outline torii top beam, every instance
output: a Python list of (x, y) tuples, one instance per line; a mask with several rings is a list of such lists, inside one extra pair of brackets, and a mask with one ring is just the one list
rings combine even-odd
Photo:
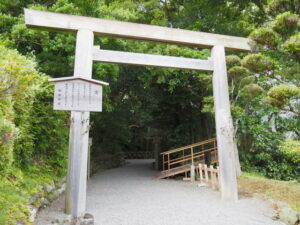
[(24, 9), (25, 13), (25, 24), (30, 27), (37, 28), (44, 28), (48, 30), (68, 31), (73, 32), (82, 29), (88, 29), (92, 31), (97, 35), (112, 37), (115, 37), (148, 41), (152, 41), (173, 44), (210, 48), (217, 45), (223, 45), (227, 50), (250, 51), (249, 39), (240, 37), (231, 36), (208, 33), (179, 29), (158, 26), (116, 21), (96, 18), (48, 12), (29, 9)]

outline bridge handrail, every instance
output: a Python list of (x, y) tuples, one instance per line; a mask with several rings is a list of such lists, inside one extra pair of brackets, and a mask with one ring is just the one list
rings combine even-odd
[(184, 150), (191, 148), (196, 147), (210, 143), (216, 142), (216, 138), (212, 138), (204, 141), (199, 142), (189, 145), (174, 149), (169, 150), (161, 153), (159, 153), (163, 155), (166, 154), (173, 153)]
[[(172, 169), (170, 168), (181, 167), (183, 163), (191, 162), (190, 163), (190, 164), (203, 160), (204, 160), (206, 152), (207, 153), (214, 154), (215, 160), (214, 162), (217, 162), (217, 146), (216, 142), (217, 142), (216, 138), (212, 138), (207, 140), (199, 142), (189, 145), (174, 149), (166, 151), (161, 153), (163, 161), (162, 163), (163, 165), (163, 171)], [(180, 153), (178, 152), (182, 152), (182, 156), (181, 156), (171, 159), (170, 155), (176, 153)], [(200, 146), (202, 146), (201, 150), (196, 152), (193, 149)], [(190, 152), (188, 155), (184, 155), (186, 150), (190, 150)], [(205, 145), (209, 145), (213, 145), (205, 149)], [(177, 166), (173, 166), (177, 164), (180, 164)], [(166, 167), (165, 169), (166, 165), (167, 163), (167, 169)], [(164, 158), (167, 157), (167, 159)]]

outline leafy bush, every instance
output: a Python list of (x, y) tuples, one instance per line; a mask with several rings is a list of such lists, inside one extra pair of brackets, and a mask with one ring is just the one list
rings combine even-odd
[[(299, 179), (300, 169), (299, 163), (295, 163), (292, 159), (295, 155), (298, 143), (294, 142), (289, 144), (285, 144), (285, 139), (283, 131), (287, 128), (281, 129), (278, 128), (286, 126), (292, 130), (286, 118), (281, 117), (278, 113), (279, 112), (278, 108), (267, 104), (263, 104), (262, 99), (265, 97), (261, 96), (251, 100), (250, 106), (247, 111), (241, 114), (239, 124), (239, 142), (241, 162), (243, 169), (247, 171), (253, 171), (258, 172), (270, 178), (284, 180), (288, 180)], [(282, 149), (287, 149), (287, 146), (295, 146), (294, 150), (290, 150), (286, 152)]]
[(283, 49), (292, 55), (299, 61), (300, 59), (300, 32), (298, 32), (298, 33), (290, 37), (283, 45)]
[(255, 30), (250, 34), (250, 38), (254, 40), (257, 44), (259, 44), (263, 46), (266, 46), (270, 48), (275, 48), (278, 44), (280, 42), (280, 38), (279, 35), (270, 28), (267, 28), (263, 27)]
[(238, 56), (234, 55), (229, 55), (227, 56), (226, 57), (226, 63), (228, 68), (230, 68), (234, 66), (240, 66), (241, 64), (241, 60)]
[(296, 163), (300, 163), (300, 141), (298, 140), (288, 139), (281, 143), (281, 144), (279, 148), (292, 162)]
[(273, 61), (268, 57), (260, 53), (256, 53), (258, 54), (250, 54), (243, 58), (242, 63), (242, 65), (250, 70), (250, 71), (259, 73), (260, 72), (265, 72), (273, 70), (275, 67), (275, 65)]
[[(22, 115), (21, 111), (26, 112), (31, 105), (33, 100), (35, 86), (38, 82), (38, 75), (34, 68), (36, 64), (31, 60), (29, 60), (25, 57), (20, 55), (14, 50), (10, 50), (1, 45), (0, 46), (0, 52), (2, 53), (0, 56), (0, 111), (1, 116), (0, 120), (2, 137), (7, 137), (1, 142), (0, 147), (1, 151), (0, 158), (0, 162), (8, 162), (0, 166), (0, 171), (5, 170), (5, 167), (9, 167), (13, 160), (12, 153), (16, 147), (15, 143), (17, 139), (21, 139), (23, 134), (27, 130), (20, 127), (18, 127), (18, 122), (22, 121)], [(29, 117), (28, 117), (24, 119), (25, 124)], [(26, 137), (23, 142), (26, 146)], [(16, 126), (19, 129), (15, 129)]]
[(0, 172), (4, 173), (4, 171), (10, 168), (15, 158), (15, 165), (28, 167), (36, 161), (41, 161), (41, 163), (48, 163), (54, 166), (60, 165), (56, 171), (61, 172), (65, 168), (68, 131), (66, 120), (66, 113), (52, 111), (53, 91), (53, 85), (47, 81), (48, 77), (37, 72), (35, 61), (24, 56), (20, 55), (17, 51), (8, 49), (2, 45), (0, 45), (0, 80), (0, 131), (1, 135), (0, 144)]
[(57, 180), (65, 174), (66, 170), (67, 147), (68, 135), (68, 125), (67, 114), (64, 112), (53, 111), (53, 84), (48, 83), (48, 77), (38, 72), (34, 60), (21, 55), (15, 50), (9, 49), (0, 44), (0, 150), (0, 209), (1, 213), (0, 218), (0, 224), (15, 224), (17, 220), (30, 225), (28, 208), (26, 206), (31, 195), (36, 193), (37, 191), (41, 192), (40, 187), (51, 180)]
[(249, 85), (245, 85), (242, 90), (243, 90), (243, 94), (248, 98), (252, 99), (258, 96), (264, 92), (264, 89), (260, 86), (257, 84), (247, 84)]
[(290, 101), (291, 98), (299, 94), (300, 92), (300, 88), (297, 87), (293, 85), (280, 84), (280, 85), (273, 87), (268, 91), (268, 97), (266, 98), (266, 102), (274, 106), (281, 107), (285, 104)]
[(231, 79), (235, 80), (240, 79), (247, 76), (248, 74), (249, 76), (249, 72), (247, 68), (240, 66), (233, 66), (235, 67), (231, 67), (228, 71), (228, 75)]
[(284, 36), (289, 35), (296, 31), (299, 26), (299, 22), (300, 20), (299, 15), (291, 13), (292, 12), (284, 12), (286, 13), (279, 14), (275, 19), (274, 25), (273, 26), (273, 30), (279, 33)]

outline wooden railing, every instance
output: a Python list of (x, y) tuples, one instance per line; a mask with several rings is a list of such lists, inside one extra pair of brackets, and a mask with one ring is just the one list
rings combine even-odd
[(216, 138), (211, 138), (213, 139), (206, 140), (182, 147), (163, 152), (160, 154), (162, 155), (163, 171), (166, 171), (175, 168), (186, 167), (187, 165), (194, 164), (194, 165), (203, 162), (206, 164), (211, 164), (216, 163), (218, 162), (217, 157), (217, 147)]
[(126, 152), (124, 153), (125, 157), (125, 159), (153, 159), (154, 157), (154, 152), (152, 151), (136, 151), (134, 152)]
[(212, 165), (209, 167), (208, 168), (206, 164), (202, 164), (200, 163), (198, 167), (198, 170), (200, 182), (201, 186), (203, 184), (211, 186), (214, 189), (219, 189), (219, 167), (215, 168)]

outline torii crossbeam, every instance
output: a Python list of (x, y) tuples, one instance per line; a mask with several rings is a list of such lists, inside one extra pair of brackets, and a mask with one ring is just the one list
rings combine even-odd
[[(87, 17), (63, 14), (27, 9), (25, 9), (25, 23), (29, 27), (47, 30), (70, 32), (77, 32), (74, 75), (87, 78), (91, 78), (92, 74), (92, 65), (93, 61), (112, 63), (164, 67), (205, 71), (213, 71), (213, 89), (216, 125), (216, 129), (218, 144), (220, 175), (220, 188), (222, 198), (226, 200), (238, 200), (234, 148), (233, 126), (230, 109), (225, 54), (225, 50), (250, 51), (250, 47), (246, 38), (185, 30), (149, 25), (116, 21)], [(81, 217), (85, 214), (86, 202), (87, 153), (88, 145), (89, 112), (82, 112), (72, 111), (71, 118), (69, 157), (68, 173), (66, 197), (66, 212), (72, 215), (73, 218)], [(205, 60), (177, 57), (103, 50), (94, 45), (94, 35), (158, 42), (172, 44), (192, 46), (211, 49), (212, 55), (209, 59)]]

